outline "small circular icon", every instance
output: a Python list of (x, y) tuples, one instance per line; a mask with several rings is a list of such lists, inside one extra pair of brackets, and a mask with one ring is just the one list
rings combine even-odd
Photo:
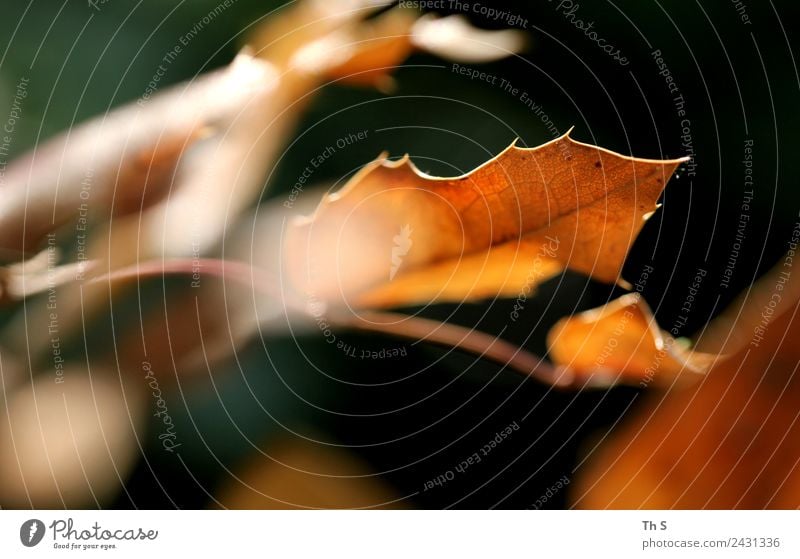
[(45, 526), (43, 522), (37, 519), (30, 519), (23, 523), (20, 529), (20, 539), (23, 545), (27, 547), (32, 547), (41, 542), (45, 534)]

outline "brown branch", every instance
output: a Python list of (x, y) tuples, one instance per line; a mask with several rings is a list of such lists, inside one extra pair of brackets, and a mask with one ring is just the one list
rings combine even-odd
[(360, 312), (358, 317), (339, 318), (327, 316), (328, 321), (337, 326), (371, 332), (376, 332), (416, 340), (420, 340), (459, 349), (494, 361), (555, 387), (564, 388), (573, 385), (573, 376), (564, 369), (553, 367), (542, 358), (520, 347), (486, 333), (472, 329), (439, 321), (394, 313), (372, 312)]
[[(574, 377), (567, 369), (554, 367), (542, 358), (520, 347), (481, 331), (434, 320), (393, 313), (365, 311), (356, 316), (341, 317), (334, 315), (326, 317), (331, 324), (337, 327), (379, 333), (451, 347), (494, 361), (557, 388), (573, 387)], [(240, 282), (246, 285), (252, 285), (271, 296), (282, 296), (274, 287), (274, 279), (264, 272), (243, 262), (214, 259), (173, 259), (161, 261), (148, 261), (93, 278), (93, 282), (136, 279), (174, 273), (201, 273)], [(309, 314), (304, 306), (284, 297), (288, 308)]]

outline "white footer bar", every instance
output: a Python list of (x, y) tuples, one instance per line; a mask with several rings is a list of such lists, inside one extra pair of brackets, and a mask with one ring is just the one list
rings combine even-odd
[(505, 559), (558, 556), (575, 557), (658, 557), (759, 558), (800, 557), (800, 511), (789, 511), (343, 511), (0, 511), (0, 557), (86, 556), (116, 558), (166, 557), (168, 553), (200, 553), (202, 557), (261, 557), (388, 558), (501, 557)]

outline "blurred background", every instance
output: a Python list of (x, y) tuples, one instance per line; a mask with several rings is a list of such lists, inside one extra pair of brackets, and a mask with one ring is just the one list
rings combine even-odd
[[(745, 3), (744, 9), (729, 1), (629, 0), (584, 2), (569, 16), (569, 3), (544, 1), (491, 3), (492, 9), (520, 16), (514, 25), (529, 37), (525, 51), (497, 62), (467, 65), (499, 78), (494, 84), (454, 72), (452, 61), (416, 53), (395, 70), (393, 91), (326, 83), (308, 107), (265, 182), (260, 204), (284, 201), (311, 158), (339, 139), (366, 130), (366, 137), (340, 149), (314, 172), (313, 183), (337, 185), (385, 149), (394, 157), (408, 152), (421, 170), (442, 176), (462, 174), (489, 159), (518, 138), (520, 145), (537, 146), (574, 127), (572, 138), (644, 158), (695, 157), (668, 183), (659, 212), (648, 222), (628, 258), (623, 275), (634, 282), (648, 265), (654, 268), (642, 292), (661, 325), (674, 325), (698, 267), (708, 272), (688, 319), (679, 326), (682, 337), (695, 333), (782, 256), (799, 214), (800, 147), (796, 55), (798, 4), (789, 0)], [(642, 392), (629, 387), (580, 392), (560, 391), (476, 357), (422, 343), (343, 331), (336, 338), (360, 350), (398, 349), (399, 356), (362, 359), (348, 355), (313, 331), (265, 333), (237, 346), (235, 356), (188, 376), (166, 366), (158, 372), (159, 404), (145, 371), (126, 372), (145, 402), (120, 429), (123, 449), (115, 450), (105, 490), (77, 492), (70, 506), (121, 508), (327, 506), (397, 506), (415, 508), (562, 508), (570, 505), (569, 491), (560, 489), (614, 425), (636, 415)], [(30, 1), (4, 5), (0, 62), (0, 116), (10, 112), (22, 77), (29, 79), (22, 117), (16, 122), (7, 160), (86, 119), (140, 98), (166, 53), (219, 3), (215, 0), (144, 2), (113, 0), (98, 3)], [(543, 285), (515, 322), (508, 322), (515, 301), (501, 300), (429, 307), (420, 314), (493, 333), (544, 356), (546, 331), (562, 316), (601, 305), (624, 291), (568, 271)], [(236, 0), (199, 33), (165, 69), (162, 84), (178, 83), (229, 63), (258, 24), (282, 14), (281, 2)], [(157, 309), (188, 286), (188, 278), (158, 279), (143, 286), (144, 297), (128, 292), (95, 316), (63, 351), (77, 367), (104, 355), (116, 379), (113, 355), (144, 307)], [(434, 13), (464, 13), (478, 28), (504, 29), (510, 20), (443, 2)], [(745, 234), (736, 239), (743, 203), (749, 197), (744, 162), (746, 141), (752, 141), (754, 183)], [(574, 14), (587, 21), (628, 60), (623, 66), (573, 23)], [(165, 451), (165, 424), (157, 410), (168, 409), (177, 449)], [(1, 506), (30, 506), (24, 495), (11, 496), (8, 484), (0, 489)], [(22, 304), (2, 308), (3, 324), (15, 324), (26, 311)], [(459, 473), (454, 468), (489, 444), (490, 450)], [(26, 408), (25, 399), (6, 391), (5, 406)], [(735, 243), (740, 252), (728, 281), (723, 281)], [(109, 399), (122, 407), (134, 406), (111, 389)], [(60, 504), (56, 489), (35, 502)], [(660, 50), (676, 91), (653, 53)], [(84, 397), (100, 389), (91, 385), (74, 388)], [(15, 458), (6, 446), (2, 460)], [(506, 79), (516, 93), (498, 85)]]

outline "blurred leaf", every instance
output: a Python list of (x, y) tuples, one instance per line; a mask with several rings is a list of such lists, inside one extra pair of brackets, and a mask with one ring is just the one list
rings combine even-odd
[(347, 509), (356, 508), (405, 508), (400, 496), (354, 455), (343, 449), (306, 441), (285, 440), (269, 444), (269, 452), (256, 455), (236, 473), (218, 493), (216, 500), (220, 506), (230, 509), (281, 509), (302, 508)]
[(94, 367), (91, 375), (73, 366), (49, 371), (11, 393), (0, 424), (0, 502), (4, 507), (37, 508), (77, 508), (101, 505), (120, 491), (137, 458), (144, 416), (142, 391), (132, 383), (123, 382), (99, 366)]
[[(755, 296), (741, 308), (734, 308), (727, 317), (723, 314), (719, 328), (727, 327), (729, 336), (741, 349), (733, 356), (716, 362), (702, 381), (690, 386), (676, 386), (665, 394), (651, 393), (646, 404), (592, 454), (575, 484), (573, 498), (576, 506), (593, 509), (611, 508), (684, 509), (730, 509), (795, 508), (800, 500), (800, 479), (797, 468), (800, 458), (800, 424), (797, 420), (800, 403), (800, 380), (798, 376), (800, 327), (800, 292), (798, 280), (776, 282), (783, 270), (782, 261), (754, 287)], [(786, 295), (778, 311), (773, 315), (764, 304), (766, 293)], [(734, 315), (744, 317), (741, 323), (728, 320)], [(716, 334), (709, 345), (719, 345)]]

